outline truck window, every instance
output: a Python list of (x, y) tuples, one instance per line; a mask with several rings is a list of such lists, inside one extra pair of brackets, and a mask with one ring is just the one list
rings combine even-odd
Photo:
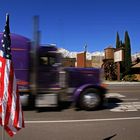
[(49, 61), (50, 65), (51, 65), (55, 64), (56, 60), (57, 59), (53, 57), (49, 57)]
[(40, 57), (40, 65), (48, 65), (48, 57)]
[(40, 65), (51, 66), (54, 64), (55, 64), (56, 58), (55, 57), (51, 57), (41, 56), (40, 59), (40, 63), (39, 61)]

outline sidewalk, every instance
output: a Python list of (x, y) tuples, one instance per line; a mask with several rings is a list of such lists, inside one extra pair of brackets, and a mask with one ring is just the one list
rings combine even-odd
[(104, 81), (105, 84), (112, 85), (140, 85), (140, 82), (134, 82), (120, 81)]

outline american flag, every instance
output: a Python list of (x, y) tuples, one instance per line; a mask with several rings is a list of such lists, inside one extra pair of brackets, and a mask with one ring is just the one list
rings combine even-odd
[(9, 22), (9, 16), (7, 13), (6, 18), (6, 23), (3, 35), (2, 44), (2, 49), (0, 52), (0, 123), (11, 137), (12, 136), (19, 130), (24, 127), (24, 121), (22, 109), (19, 96), (18, 89), (14, 72), (12, 60), (11, 51), (10, 45), (11, 45), (10, 33)]

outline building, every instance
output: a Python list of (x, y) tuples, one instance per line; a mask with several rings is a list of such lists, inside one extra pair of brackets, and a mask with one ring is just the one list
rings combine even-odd
[(62, 66), (67, 67), (75, 67), (76, 59), (77, 58), (62, 58)]
[(114, 61), (114, 54), (115, 48), (114, 48), (110, 46), (109, 47), (104, 49), (105, 54), (105, 58), (106, 60), (113, 59)]
[(103, 63), (104, 56), (92, 56), (92, 67), (101, 68), (101, 67)]
[(92, 60), (86, 60), (86, 67), (90, 68), (93, 67), (92, 64)]
[(92, 60), (87, 60), (86, 57), (86, 52), (81, 52), (83, 53), (78, 53), (77, 56), (77, 60), (76, 67), (84, 68), (86, 67), (90, 68), (88, 67), (92, 67)]
[(116, 80), (117, 76), (116, 70), (116, 66), (114, 62), (114, 54), (115, 48), (114, 48), (110, 46), (108, 48), (104, 49), (105, 57), (103, 60), (102, 68), (104, 69), (104, 75), (106, 80)]
[(81, 52), (83, 53), (78, 53), (77, 56), (77, 67), (82, 67), (82, 68), (86, 67), (86, 52)]
[(135, 75), (137, 77), (134, 79), (140, 81), (140, 62), (136, 64), (131, 67), (131, 73)]

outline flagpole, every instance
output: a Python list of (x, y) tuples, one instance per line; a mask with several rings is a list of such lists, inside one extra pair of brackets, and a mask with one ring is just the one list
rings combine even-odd
[(2, 126), (2, 140), (6, 139), (5, 138), (5, 135), (4, 126)]

